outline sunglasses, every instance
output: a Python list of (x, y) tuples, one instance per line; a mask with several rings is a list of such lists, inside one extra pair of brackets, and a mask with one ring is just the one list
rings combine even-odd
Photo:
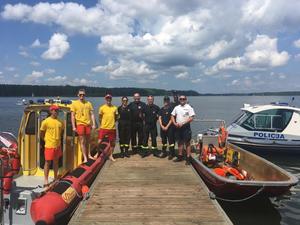
[(186, 98), (179, 98), (179, 100), (186, 100)]
[(85, 96), (85, 94), (79, 94), (80, 98), (82, 96)]

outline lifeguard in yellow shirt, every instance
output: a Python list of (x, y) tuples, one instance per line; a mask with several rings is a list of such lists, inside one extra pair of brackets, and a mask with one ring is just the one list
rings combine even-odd
[(45, 143), (45, 148), (44, 153), (45, 157), (44, 174), (44, 186), (48, 186), (48, 181), (49, 169), (51, 161), (53, 160), (54, 179), (57, 179), (58, 169), (58, 163), (59, 159), (62, 155), (61, 144), (61, 137), (64, 127), (63, 123), (56, 117), (58, 117), (58, 113), (59, 107), (55, 105), (53, 105), (49, 108), (51, 116), (47, 118), (43, 121), (42, 122), (40, 130), (41, 132), (41, 138), (44, 139)]
[(116, 161), (113, 157), (113, 153), (115, 145), (116, 135), (116, 122), (118, 114), (118, 111), (116, 106), (112, 105), (112, 97), (109, 93), (105, 96), (106, 104), (103, 105), (99, 107), (99, 121), (100, 125), (99, 134), (98, 138), (100, 143), (103, 138), (106, 137), (109, 139), (110, 145), (110, 152), (109, 159), (112, 161)]
[(93, 158), (90, 154), (89, 147), (90, 136), (91, 130), (96, 128), (95, 124), (95, 119), (93, 111), (94, 110), (92, 105), (89, 101), (85, 100), (86, 93), (84, 89), (80, 89), (78, 93), (78, 95), (79, 99), (72, 102), (71, 109), (71, 119), (73, 131), (78, 133), (79, 138), (81, 147), (83, 155), (84, 160), (83, 161), (84, 163), (88, 161), (88, 158)]

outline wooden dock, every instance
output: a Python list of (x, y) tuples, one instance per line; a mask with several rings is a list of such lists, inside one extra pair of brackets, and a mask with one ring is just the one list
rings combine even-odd
[(215, 225), (232, 224), (230, 220), (216, 201), (210, 199), (205, 185), (196, 173), (191, 166), (185, 166), (184, 162), (175, 163), (166, 159), (161, 159), (151, 156), (142, 159), (138, 154), (129, 158), (119, 159), (115, 162), (107, 161), (105, 166), (97, 177), (91, 189), (91, 195), (89, 199), (81, 203), (72, 218), (69, 224), (74, 225), (81, 225), (85, 224), (94, 225), (98, 224), (113, 225), (176, 225), (194, 225), (198, 224), (205, 225)]

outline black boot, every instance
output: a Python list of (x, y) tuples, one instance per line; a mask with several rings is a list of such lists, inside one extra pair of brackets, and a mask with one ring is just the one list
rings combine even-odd
[(159, 152), (157, 148), (155, 148), (151, 151), (153, 151), (153, 156), (157, 157), (161, 157), (160, 156)]
[(124, 147), (121, 147), (120, 150), (120, 158), (124, 158)]
[(132, 155), (133, 155), (137, 154), (137, 147), (132, 147)]
[(179, 162), (183, 161), (183, 156), (182, 155), (178, 155), (176, 159), (172, 161), (175, 162)]
[(128, 147), (125, 147), (125, 155), (124, 153), (125, 157), (130, 158), (129, 152), (128, 151)]
[(148, 146), (143, 146), (141, 149), (140, 156), (143, 158), (147, 157), (149, 153), (149, 151), (148, 153), (149, 149)]
[(185, 165), (190, 165), (191, 163), (191, 157), (189, 156), (186, 157), (186, 161)]
[(164, 158), (168, 156), (165, 146), (164, 148), (163, 146), (162, 153), (160, 156), (160, 158)]
[(173, 149), (169, 149), (169, 155), (168, 160), (172, 160), (174, 158), (175, 154), (175, 150)]

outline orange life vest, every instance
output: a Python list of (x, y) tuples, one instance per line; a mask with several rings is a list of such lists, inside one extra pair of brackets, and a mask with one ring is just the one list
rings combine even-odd
[(215, 147), (215, 146), (211, 144), (207, 146), (204, 146), (202, 151), (201, 158), (202, 162), (206, 164), (208, 166), (212, 166), (217, 162), (217, 158), (218, 156), (222, 156), (224, 153), (224, 152), (223, 148)]
[(220, 176), (225, 177), (229, 176), (227, 175), (232, 175), (238, 180), (245, 180), (246, 178), (246, 176), (238, 170), (232, 167), (223, 165), (222, 167), (214, 168), (214, 172)]
[(222, 126), (219, 128), (219, 132), (218, 139), (219, 147), (225, 147), (227, 139), (228, 133), (228, 132), (224, 126)]

